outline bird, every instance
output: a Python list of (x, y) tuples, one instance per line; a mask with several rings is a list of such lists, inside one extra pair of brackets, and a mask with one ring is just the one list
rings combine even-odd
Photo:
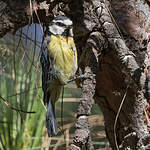
[(50, 137), (58, 134), (58, 126), (55, 115), (55, 104), (59, 97), (64, 86), (65, 85), (67, 84), (69, 80), (75, 76), (76, 71), (78, 67), (77, 60), (77, 51), (74, 40), (73, 35), (73, 23), (70, 18), (69, 18), (65, 16), (57, 16), (50, 22), (48, 26), (48, 30), (45, 34), (41, 50), (41, 54), (40, 59), (42, 70), (42, 79), (43, 99), (44, 103), (47, 107), (46, 118), (46, 127), (48, 132), (48, 136)]

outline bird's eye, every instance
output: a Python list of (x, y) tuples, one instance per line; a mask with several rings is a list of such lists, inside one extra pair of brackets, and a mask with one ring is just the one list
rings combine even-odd
[(63, 27), (66, 25), (60, 22), (56, 22), (57, 25)]

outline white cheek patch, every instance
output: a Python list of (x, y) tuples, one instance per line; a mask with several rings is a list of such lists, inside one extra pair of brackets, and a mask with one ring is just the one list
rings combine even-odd
[(53, 34), (58, 35), (62, 35), (63, 31), (64, 33), (64, 28), (56, 25), (53, 25), (49, 26), (49, 31)]

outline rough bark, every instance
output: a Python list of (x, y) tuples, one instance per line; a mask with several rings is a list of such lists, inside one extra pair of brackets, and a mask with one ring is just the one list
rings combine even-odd
[(96, 32), (92, 32), (94, 33), (91, 33), (87, 40), (86, 47), (83, 49), (84, 53), (85, 61), (84, 66), (81, 67), (84, 68), (83, 74), (86, 75), (87, 79), (84, 79), (81, 83), (80, 81), (80, 85), (82, 88), (82, 98), (78, 107), (77, 117), (76, 126), (77, 129), (76, 129), (74, 137), (74, 142), (71, 146), (71, 150), (79, 150), (84, 146), (85, 146), (87, 150), (93, 150), (94, 148), (91, 142), (90, 130), (88, 121), (88, 117), (91, 113), (91, 109), (92, 105), (91, 102), (95, 93), (95, 89), (96, 85), (95, 77), (97, 70), (98, 66), (98, 53), (97, 55), (98, 49), (98, 42), (95, 41), (98, 40), (93, 38), (96, 37), (100, 34)]
[(29, 2), (31, 1), (24, 0), (15, 0), (11, 1), (7, 0), (6, 2), (5, 0), (0, 2), (0, 37), (2, 37), (7, 33), (9, 32), (14, 33), (20, 28), (26, 25), (32, 24), (35, 23), (45, 23), (45, 24), (49, 22), (53, 19), (54, 15), (53, 12), (55, 10), (57, 14), (57, 9), (56, 5), (57, 5), (61, 2), (57, 1), (49, 2), (47, 5), (46, 2), (48, 1), (44, 0), (37, 2), (32, 0), (30, 4)]
[[(80, 82), (83, 92), (82, 97), (78, 111), (74, 144), (72, 145), (72, 149), (81, 149), (84, 144), (88, 145), (91, 141), (90, 132), (87, 118), (90, 113), (91, 105), (90, 101), (94, 95), (95, 102), (101, 107), (103, 112), (105, 121), (105, 129), (112, 148), (116, 150), (118, 145), (120, 149), (150, 149), (148, 144), (150, 140), (149, 133), (147, 126), (144, 122), (143, 118), (144, 114), (144, 107), (147, 103), (146, 98), (149, 99), (147, 94), (149, 94), (149, 78), (145, 82), (147, 69), (150, 63), (149, 58), (150, 53), (149, 36), (149, 21), (148, 23), (150, 8), (149, 1), (139, 0), (135, 1), (131, 0), (113, 0), (109, 1), (97, 0), (75, 0), (53, 1), (48, 1), (50, 5), (46, 4), (43, 6), (42, 0), (32, 5), (32, 9), (30, 9), (29, 1), (22, 1), (22, 6), (18, 0), (11, 1), (7, 0), (5, 6), (1, 7), (0, 16), (0, 37), (4, 36), (8, 32), (14, 32), (21, 27), (29, 23), (31, 16), (33, 16), (34, 23), (38, 21), (35, 11), (36, 10), (41, 22), (48, 22), (55, 16), (63, 13), (71, 18), (74, 23), (75, 42), (79, 51), (79, 65), (83, 73), (90, 75), (96, 74), (96, 81), (93, 75), (90, 79), (86, 79)], [(114, 127), (116, 116), (120, 107), (122, 100), (124, 100), (116, 125), (116, 134), (114, 131)], [(91, 144), (86, 149), (94, 149)], [(117, 146), (115, 141), (115, 133), (117, 138)], [(85, 137), (79, 134), (84, 132)], [(49, 12), (45, 11), (48, 6)]]
[[(108, 9), (109, 4), (104, 4), (104, 9), (100, 12), (104, 14), (100, 18), (101, 23), (103, 20), (103, 29), (109, 43), (109, 47), (107, 49), (107, 53), (99, 59), (99, 70), (101, 70), (97, 73), (97, 77), (96, 84), (97, 82), (95, 98), (96, 102), (100, 105), (105, 117), (105, 127), (107, 135), (113, 149), (117, 149), (114, 137), (115, 136), (114, 129), (114, 121), (118, 112), (118, 110), (125, 94), (127, 92), (117, 123), (116, 130), (118, 148), (121, 149), (139, 149), (146, 148), (149, 144), (143, 141), (149, 139), (147, 127), (144, 123), (143, 119), (143, 109), (144, 111), (143, 103), (145, 102), (145, 98), (143, 92), (143, 80), (146, 80), (142, 76), (142, 72), (145, 67), (149, 57), (147, 54), (149, 50), (148, 40), (148, 31), (146, 30), (143, 32), (145, 20), (147, 15), (147, 11), (145, 15), (138, 16), (141, 10), (138, 11), (139, 5), (143, 7), (143, 9), (147, 7), (147, 5), (142, 3), (142, 0), (140, 3), (131, 1), (121, 1), (111, 1), (111, 6), (110, 8), (116, 23), (112, 18)], [(119, 28), (123, 34), (120, 34)], [(145, 40), (145, 46), (143, 44)]]
[[(96, 31), (100, 33), (103, 38), (98, 38), (101, 36), (97, 36), (93, 39), (98, 39), (99, 51), (96, 52), (99, 53), (98, 62), (99, 65), (97, 74), (96, 75), (96, 92), (94, 97), (96, 102), (99, 104), (104, 114), (105, 122), (105, 127), (108, 138), (113, 149), (128, 149), (126, 148), (135, 149), (139, 149), (146, 148), (149, 146), (147, 142), (149, 139), (147, 127), (143, 119), (143, 113), (144, 108), (143, 103), (146, 103), (143, 91), (143, 86), (145, 79), (143, 70), (146, 69), (149, 57), (148, 55), (149, 47), (148, 40), (149, 42), (148, 33), (146, 29), (143, 33), (144, 24), (145, 20), (144, 15), (139, 20), (138, 10), (133, 9), (134, 5), (138, 6), (138, 1), (137, 4), (129, 1), (112, 1), (112, 3), (106, 3), (102, 1), (93, 1), (92, 5), (89, 1), (84, 1), (81, 7), (83, 11), (80, 12), (80, 16), (84, 12), (84, 17), (77, 17), (79, 18), (77, 22), (81, 22), (85, 25), (78, 27), (81, 31), (86, 31), (83, 33), (90, 33)], [(119, 108), (124, 96), (127, 91), (127, 93), (121, 111), (118, 118), (115, 132), (114, 134), (114, 122)], [(79, 36), (75, 39), (80, 50), (83, 46), (82, 42), (88, 40), (83, 37), (87, 36), (83, 34)], [(119, 19), (124, 20), (123, 15), (120, 15), (120, 19), (115, 16), (121, 13), (115, 13), (116, 10), (112, 6), (118, 7), (117, 11), (121, 7), (120, 11), (126, 11), (125, 18), (127, 23), (123, 23)], [(143, 4), (142, 7), (148, 7), (147, 4)], [(120, 26), (126, 24), (125, 29)], [(117, 136), (116, 143), (115, 141), (115, 133)], [(81, 63), (81, 66), (86, 63), (86, 59), (85, 62)], [(134, 24), (131, 20), (135, 20)], [(136, 12), (131, 12), (134, 10)], [(127, 34), (125, 30), (128, 32)], [(130, 21), (129, 23), (128, 18)]]

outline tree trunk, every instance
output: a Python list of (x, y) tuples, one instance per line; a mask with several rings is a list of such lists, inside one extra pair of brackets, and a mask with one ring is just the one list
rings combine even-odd
[[(111, 146), (114, 149), (139, 149), (137, 150), (146, 149), (150, 149), (149, 141), (150, 142), (149, 132), (147, 126), (148, 122), (145, 122), (145, 115), (144, 111), (150, 97), (149, 82), (149, 70), (150, 62), (149, 57), (150, 53), (149, 34), (149, 22), (150, 4), (149, 0), (139, 0), (135, 1), (131, 0), (110, 0), (112, 1), (104, 0), (75, 0), (53, 1), (43, 4), (44, 0), (39, 1), (33, 5), (32, 10), (28, 1), (21, 1), (26, 5), (16, 5), (18, 0), (11, 1), (7, 0), (4, 8), (1, 8), (0, 15), (1, 13), (0, 24), (0, 37), (4, 36), (7, 32), (14, 31), (29, 23), (30, 17), (33, 17), (34, 23), (38, 21), (37, 13), (41, 22), (49, 22), (55, 15), (64, 14), (68, 16), (73, 20), (74, 26), (75, 41), (79, 52), (79, 66), (84, 73), (90, 70), (91, 73), (96, 75), (96, 85), (94, 77), (88, 82), (85, 80), (82, 87), (83, 91), (83, 100), (90, 100), (93, 96), (97, 104), (99, 105), (103, 112), (105, 121), (105, 130)], [(87, 95), (89, 90), (85, 90), (87, 83), (94, 87), (89, 97), (85, 99), (87, 91)], [(49, 14), (46, 13), (46, 8), (49, 8)], [(73, 143), (77, 146), (82, 147), (82, 145), (77, 145)]]
[[(149, 138), (147, 126), (144, 122), (143, 118), (145, 106), (147, 102), (144, 96), (145, 86), (144, 88), (145, 80), (146, 70), (149, 64), (149, 30), (148, 32), (149, 25), (145, 18), (149, 18), (147, 10), (149, 6), (141, 1), (134, 2), (128, 0), (122, 1), (117, 0), (111, 1), (110, 5), (108, 4), (104, 4), (106, 9), (106, 15), (108, 11), (111, 21), (108, 22), (107, 20), (104, 21), (103, 26), (109, 44), (107, 49), (104, 50), (108, 52), (105, 52), (99, 59), (99, 71), (97, 74), (97, 82), (95, 98), (96, 101), (100, 106), (103, 112), (105, 120), (105, 127), (108, 138), (113, 149), (148, 149), (149, 145), (150, 138)], [(117, 115), (119, 116), (116, 121), (115, 120)], [(117, 137), (115, 142), (115, 136)]]
[[(81, 5), (75, 8), (79, 11), (71, 16), (71, 17), (76, 19), (75, 24), (76, 28), (75, 33), (77, 34), (76, 41), (79, 50), (82, 50), (80, 66), (83, 70), (84, 66), (87, 62), (82, 55), (93, 49), (93, 56), (95, 53), (95, 46), (98, 57), (98, 69), (96, 73), (96, 89), (94, 98), (101, 108), (103, 112), (105, 121), (105, 127), (107, 136), (113, 149), (137, 149), (148, 148), (149, 138), (147, 126), (144, 122), (144, 110), (147, 103), (144, 94), (146, 70), (148, 65), (149, 57), (148, 53), (149, 51), (149, 42), (148, 31), (145, 20), (146, 20), (147, 12), (143, 13), (139, 9), (141, 5), (144, 12), (147, 10), (148, 5), (137, 2), (137, 3), (130, 1), (111, 1), (111, 3), (103, 1), (98, 1), (82, 1)], [(92, 48), (88, 49), (84, 49), (88, 43), (84, 42), (96, 31), (100, 34), (96, 34), (92, 37), (93, 41)], [(73, 10), (75, 4), (70, 5), (70, 10)], [(84, 46), (83, 43), (87, 43)]]

